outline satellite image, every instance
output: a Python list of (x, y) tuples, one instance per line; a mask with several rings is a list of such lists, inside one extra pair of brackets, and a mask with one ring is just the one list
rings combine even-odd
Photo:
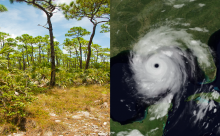
[(111, 39), (111, 78), (111, 106), (110, 108), (111, 124), (110, 128), (112, 136), (220, 136), (220, 88), (220, 21), (219, 10), (220, 1), (192, 0), (111, 0), (111, 29), (110, 33)]

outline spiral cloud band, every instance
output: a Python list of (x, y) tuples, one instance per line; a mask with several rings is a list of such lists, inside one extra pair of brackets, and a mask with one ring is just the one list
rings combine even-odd
[(193, 54), (193, 55), (197, 57), (200, 64), (204, 64), (207, 67), (211, 66), (210, 65), (210, 63), (208, 55), (209, 50), (207, 50), (208, 46), (200, 41), (198, 40), (194, 40), (192, 35), (186, 32), (187, 31), (183, 29), (179, 30), (174, 30), (174, 29), (167, 26), (163, 26), (159, 28), (151, 31), (149, 32), (144, 36), (135, 44), (134, 43), (133, 51), (137, 54), (148, 54), (152, 52), (161, 47), (165, 46), (172, 47), (187, 48), (191, 50)]
[[(194, 55), (198, 58), (200, 62), (208, 66), (210, 65), (208, 60), (207, 51), (203, 48), (204, 44), (199, 41), (193, 40), (191, 35), (184, 30), (177, 31), (168, 27), (162, 27), (157, 29), (150, 32), (142, 38), (135, 45), (133, 49), (133, 53), (130, 59), (130, 64), (131, 68), (134, 73), (134, 78), (137, 86), (138, 93), (142, 94), (146, 96), (146, 98), (155, 98), (168, 95), (168, 93), (173, 94), (177, 93), (185, 84), (189, 78), (189, 76), (193, 77), (195, 73), (195, 68)], [(186, 50), (182, 49), (182, 43), (189, 48), (191, 52)]]
[[(189, 55), (185, 52), (180, 50), (180, 49), (172, 47), (162, 47), (158, 49), (153, 53), (147, 55), (133, 54), (133, 58), (131, 62), (131, 67), (134, 73), (134, 78), (137, 84), (137, 90), (142, 94), (149, 98), (153, 98), (157, 97), (162, 94), (169, 92), (173, 94), (177, 92), (185, 83), (187, 79), (188, 74), (186, 68), (185, 63), (187, 63), (192, 66), (191, 67), (191, 74), (194, 74), (194, 62), (192, 56)], [(184, 60), (185, 57), (187, 61)]]

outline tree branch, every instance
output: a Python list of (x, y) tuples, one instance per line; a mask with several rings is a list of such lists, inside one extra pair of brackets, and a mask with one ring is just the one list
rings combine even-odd
[(49, 28), (41, 25), (39, 23), (38, 26), (41, 26), (49, 30)]
[[(52, 10), (51, 11), (47, 11), (47, 10), (37, 3), (35, 1), (37, 0), (30, 1), (24, 0), (24, 2), (35, 5), (36, 6), (42, 10), (48, 15), (46, 16), (52, 17), (53, 15), (52, 11), (53, 12), (56, 8), (56, 6), (54, 6), (51, 2), (51, 0), (48, 1), (44, 0), (42, 1), (49, 4), (48, 8), (49, 6), (48, 10)], [(45, 4), (44, 4), (45, 6), (47, 5)]]
[(96, 24), (107, 22), (109, 22), (109, 20), (107, 21), (100, 21)]

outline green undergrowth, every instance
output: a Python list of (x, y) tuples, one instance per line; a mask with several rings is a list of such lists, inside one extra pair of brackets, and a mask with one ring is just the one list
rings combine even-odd
[[(25, 128), (22, 128), (23, 124), (28, 116), (33, 114), (27, 111), (27, 107), (34, 102), (38, 100), (38, 94), (44, 94), (48, 95), (50, 76), (50, 72), (51, 72), (50, 68), (46, 67), (38, 68), (40, 67), (30, 66), (25, 71), (16, 69), (4, 69), (0, 70), (0, 108), (0, 133), (2, 134), (6, 134), (10, 132), (14, 132), (18, 130), (22, 130), (25, 131)], [(96, 84), (101, 85), (106, 85), (110, 83), (110, 74), (109, 70), (97, 69), (92, 69), (84, 70), (71, 68), (67, 69), (62, 67), (56, 68), (56, 88), (63, 89), (80, 86), (84, 86)], [(43, 118), (47, 118), (48, 114), (39, 107), (35, 111), (34, 117), (38, 116)], [(2, 128), (7, 128), (5, 129), (1, 129)]]

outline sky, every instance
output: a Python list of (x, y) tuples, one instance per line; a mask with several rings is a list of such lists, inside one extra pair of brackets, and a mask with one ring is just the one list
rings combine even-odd
[[(49, 35), (49, 30), (41, 26), (37, 26), (39, 25), (37, 24), (44, 25), (47, 23), (46, 15), (44, 12), (25, 3), (16, 3), (10, 4), (9, 0), (0, 0), (0, 4), (3, 4), (8, 10), (9, 11), (0, 13), (0, 32), (5, 32), (10, 34), (12, 38), (14, 38), (23, 34), (27, 34), (31, 35), (35, 37), (39, 35), (42, 36), (47, 35), (45, 34)], [(80, 22), (75, 19), (73, 19), (67, 20), (64, 16), (62, 12), (63, 11), (58, 11), (52, 16), (51, 20), (53, 28), (53, 33), (55, 37), (55, 41), (57, 41), (61, 44), (64, 42), (65, 38), (72, 38), (70, 37), (65, 37), (65, 35), (71, 27), (78, 27), (80, 26), (88, 31), (92, 32), (92, 28), (93, 26), (91, 22), (86, 18), (83, 18)], [(93, 41), (94, 44), (98, 44), (104, 48), (110, 48), (110, 33), (100, 33), (101, 29), (101, 24), (99, 24), (96, 29), (96, 32)], [(63, 3), (69, 4), (69, 3), (74, 0), (55, 0), (54, 2), (58, 4)], [(89, 41), (90, 35), (82, 37)], [(62, 50), (64, 45), (59, 45)], [(64, 49), (64, 53), (67, 53)]]

